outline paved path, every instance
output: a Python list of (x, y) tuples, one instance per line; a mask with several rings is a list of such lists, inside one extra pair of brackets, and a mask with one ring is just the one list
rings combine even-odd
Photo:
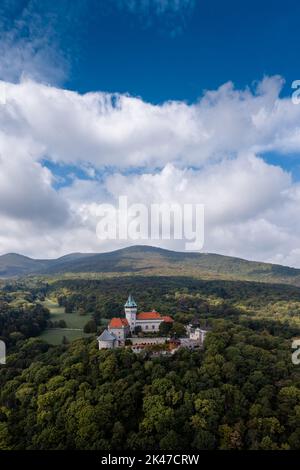
[(77, 328), (58, 328), (54, 327), (56, 328), (47, 328), (50, 330), (68, 331), (83, 331), (83, 329)]

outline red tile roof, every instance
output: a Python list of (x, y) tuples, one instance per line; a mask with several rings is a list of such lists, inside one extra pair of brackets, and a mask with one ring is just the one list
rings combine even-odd
[(174, 321), (172, 317), (168, 316), (162, 316), (162, 320), (167, 323), (173, 323)]
[(129, 326), (128, 322), (126, 318), (119, 318), (113, 317), (115, 318), (112, 318), (109, 324), (109, 328), (111, 329), (118, 328), (122, 328), (127, 327)]
[(142, 312), (137, 315), (137, 320), (159, 320), (161, 319), (161, 315), (157, 312), (154, 310), (151, 312)]
[[(172, 323), (174, 320), (169, 316), (162, 316), (157, 312), (154, 310), (150, 312), (142, 312), (138, 314), (137, 315), (137, 320), (147, 321), (156, 320), (160, 320), (168, 323)], [(129, 327), (129, 324), (126, 318), (123, 318), (116, 317), (112, 318), (109, 324), (109, 329)]]

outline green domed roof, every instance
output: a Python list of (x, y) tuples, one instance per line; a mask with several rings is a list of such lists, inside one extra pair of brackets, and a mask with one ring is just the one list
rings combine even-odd
[(130, 308), (130, 307), (135, 308), (137, 307), (137, 305), (133, 298), (131, 294), (129, 294), (129, 296), (126, 303), (125, 302), (125, 307)]

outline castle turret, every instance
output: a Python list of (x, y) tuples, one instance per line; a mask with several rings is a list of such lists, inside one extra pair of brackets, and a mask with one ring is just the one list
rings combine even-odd
[(130, 327), (130, 331), (133, 333), (135, 329), (136, 319), (137, 309), (137, 305), (134, 300), (131, 294), (130, 293), (127, 301), (124, 306), (126, 318), (128, 322)]

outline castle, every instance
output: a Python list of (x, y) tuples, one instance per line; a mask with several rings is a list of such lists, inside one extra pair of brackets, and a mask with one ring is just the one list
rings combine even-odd
[(101, 335), (97, 338), (100, 349), (114, 348), (123, 345), (127, 337), (134, 334), (139, 330), (146, 333), (155, 332), (159, 332), (159, 327), (162, 322), (173, 323), (173, 319), (169, 316), (163, 316), (155, 310), (148, 312), (143, 312), (137, 313), (137, 305), (131, 294), (130, 294), (124, 306), (125, 317), (115, 317), (111, 319), (107, 329), (103, 331)]

